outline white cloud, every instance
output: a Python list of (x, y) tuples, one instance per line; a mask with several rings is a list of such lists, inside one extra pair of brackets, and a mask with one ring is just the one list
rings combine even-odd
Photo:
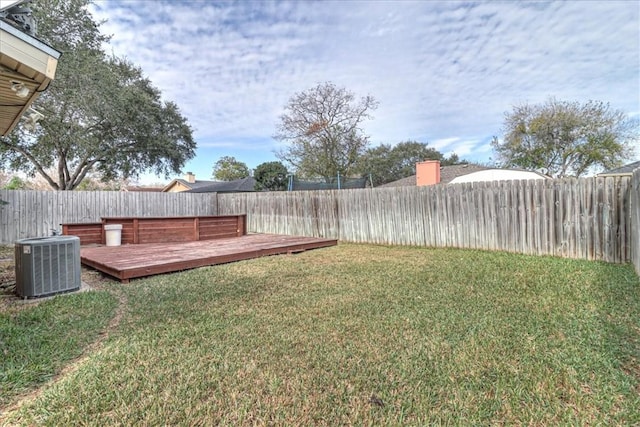
[(470, 3), (428, 1), (313, 2), (101, 1), (95, 7), (95, 17), (109, 19), (102, 31), (113, 35), (110, 49), (141, 66), (166, 99), (175, 100), (196, 131), (200, 155), (214, 162), (220, 155), (233, 155), (248, 163), (272, 160), (275, 142), (271, 140), (279, 114), (290, 96), (323, 81), (332, 81), (361, 95), (371, 94), (381, 102), (373, 120), (364, 126), (374, 144), (395, 143), (411, 139), (430, 143), (434, 147), (486, 162), (491, 155), (490, 138), (499, 134), (504, 112), (520, 102), (540, 103), (550, 96), (570, 100), (602, 100), (633, 115), (640, 113), (640, 24), (639, 9), (635, 2), (492, 2)]

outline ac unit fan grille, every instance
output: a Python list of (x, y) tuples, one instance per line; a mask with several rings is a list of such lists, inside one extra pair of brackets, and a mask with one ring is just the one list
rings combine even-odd
[(37, 294), (49, 294), (68, 290), (68, 284), (74, 281), (74, 273), (77, 267), (73, 261), (73, 254), (74, 248), (72, 243), (34, 247), (34, 263), (40, 263), (39, 268), (34, 268), (34, 292)]

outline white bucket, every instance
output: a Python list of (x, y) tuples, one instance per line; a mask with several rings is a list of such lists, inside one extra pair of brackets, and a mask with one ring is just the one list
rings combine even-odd
[(120, 246), (121, 242), (122, 224), (110, 224), (104, 226), (106, 237), (106, 246)]

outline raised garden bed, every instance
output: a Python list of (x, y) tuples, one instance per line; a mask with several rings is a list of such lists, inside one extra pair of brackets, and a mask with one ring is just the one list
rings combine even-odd
[(175, 217), (103, 217), (101, 222), (93, 223), (76, 223), (62, 224), (62, 234), (79, 236), (81, 245), (100, 244), (106, 244), (105, 225), (113, 225), (118, 224), (122, 225), (121, 244), (143, 244), (148, 243), (187, 242), (244, 236), (246, 232), (246, 215), (234, 215), (230, 216), (197, 216)]

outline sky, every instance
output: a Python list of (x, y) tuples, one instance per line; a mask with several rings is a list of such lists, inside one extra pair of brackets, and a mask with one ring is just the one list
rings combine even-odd
[[(97, 20), (105, 20), (100, 31), (113, 36), (105, 51), (128, 59), (141, 68), (167, 101), (175, 102), (192, 127), (198, 147), (196, 157), (185, 164), (183, 172), (192, 171), (198, 179), (211, 180), (213, 164), (222, 156), (232, 156), (253, 168), (266, 161), (274, 161), (280, 143), (272, 138), (287, 101), (295, 94), (329, 81), (354, 93), (358, 97), (372, 95), (380, 104), (362, 128), (373, 146), (413, 140), (426, 143), (447, 155), (454, 153), (467, 160), (487, 164), (492, 161), (491, 139), (500, 136), (505, 114), (517, 105), (542, 103), (551, 98), (570, 101), (600, 100), (634, 117), (640, 117), (640, 1), (591, 1), (545, 2), (495, 1), (487, 2), (382, 0), (372, 1), (205, 1), (97, 0), (91, 10)], [(163, 176), (142, 175), (140, 183), (167, 183)]]

